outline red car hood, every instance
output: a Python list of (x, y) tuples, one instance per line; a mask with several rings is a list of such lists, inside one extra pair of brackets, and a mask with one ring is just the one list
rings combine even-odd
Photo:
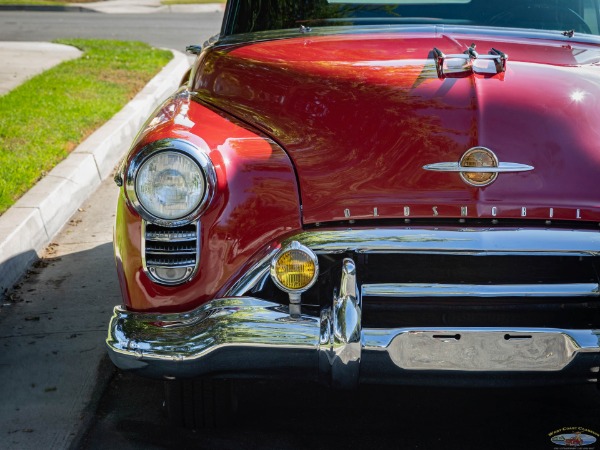
[[(207, 52), (199, 64), (192, 88), (214, 105), (263, 130), (287, 151), (295, 166), (299, 182), (304, 223), (311, 223), (353, 219), (438, 217), (563, 219), (600, 221), (600, 46), (542, 40), (415, 33), (313, 36), (263, 42)], [(534, 166), (533, 171), (501, 174), (493, 184), (479, 189), (465, 184), (457, 173), (426, 171), (424, 165), (441, 162), (458, 162), (465, 151), (476, 146), (488, 147), (503, 161)], [(438, 79), (431, 51), (435, 46), (447, 54), (462, 53), (472, 42), (483, 55), (493, 47), (509, 55), (506, 74), (495, 75), (474, 74), (457, 78)]]

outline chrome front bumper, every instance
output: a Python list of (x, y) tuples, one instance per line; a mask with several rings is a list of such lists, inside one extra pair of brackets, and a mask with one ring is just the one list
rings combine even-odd
[[(500, 379), (533, 384), (564, 382), (598, 381), (600, 362), (600, 329), (511, 328), (366, 328), (362, 326), (362, 296), (440, 295), (452, 297), (459, 286), (441, 285), (366, 285), (358, 286), (354, 261), (344, 258), (340, 282), (330, 306), (322, 309), (319, 317), (301, 313), (299, 305), (286, 306), (247, 295), (247, 290), (266, 276), (264, 261), (246, 275), (227, 298), (214, 300), (191, 312), (175, 314), (154, 314), (130, 312), (120, 307), (115, 308), (106, 341), (111, 359), (119, 368), (158, 378), (213, 376), (295, 377), (326, 382), (338, 387), (354, 387), (360, 382), (399, 383), (469, 383), (497, 384)], [(600, 249), (598, 234), (574, 232), (555, 234), (523, 232), (507, 233), (420, 231), (405, 230), (403, 240), (391, 239), (377, 231), (369, 242), (369, 251), (406, 250), (418, 245), (417, 251), (445, 251), (492, 252), (513, 252), (597, 255)], [(460, 286), (460, 295), (526, 296), (531, 295), (589, 296), (595, 298), (599, 295), (598, 284), (575, 284), (545, 286), (514, 285), (509, 289), (502, 286)], [(345, 251), (354, 241), (342, 232), (327, 235), (336, 248), (328, 248), (328, 240), (310, 246), (319, 253)], [(519, 244), (503, 238), (517, 236)]]
[[(600, 348), (600, 330), (577, 330), (504, 328), (460, 329), (360, 329), (359, 319), (350, 299), (342, 300), (334, 311), (326, 311), (318, 318), (304, 315), (291, 317), (286, 307), (254, 298), (226, 298), (213, 301), (192, 313), (179, 315), (159, 315), (132, 313), (116, 307), (112, 318), (107, 343), (111, 360), (120, 368), (153, 377), (191, 377), (207, 375), (262, 375), (269, 377), (292, 373), (296, 376), (313, 380), (330, 381), (334, 386), (354, 387), (365, 372), (369, 381), (401, 382), (409, 372), (424, 371), (514, 372), (559, 372), (584, 355), (596, 355), (595, 362), (591, 360), (587, 369), (589, 381), (596, 381)], [(373, 367), (364, 367), (365, 361), (374, 362)]]

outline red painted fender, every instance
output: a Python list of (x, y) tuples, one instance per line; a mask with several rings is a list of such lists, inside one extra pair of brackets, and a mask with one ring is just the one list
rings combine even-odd
[(281, 238), (301, 229), (299, 190), (293, 166), (286, 153), (272, 140), (243, 124), (204, 105), (184, 91), (165, 102), (148, 122), (136, 141), (125, 162), (125, 168), (138, 151), (151, 142), (163, 139), (185, 139), (207, 153), (215, 168), (217, 184), (212, 201), (201, 217), (200, 259), (199, 268), (192, 280), (176, 287), (164, 286), (152, 282), (143, 271), (141, 249), (141, 218), (128, 201), (125, 190), (121, 188), (116, 217), (115, 242), (115, 255), (124, 304), (130, 309), (138, 311), (182, 311), (194, 308), (212, 299), (222, 296), (248, 267), (278, 245)]

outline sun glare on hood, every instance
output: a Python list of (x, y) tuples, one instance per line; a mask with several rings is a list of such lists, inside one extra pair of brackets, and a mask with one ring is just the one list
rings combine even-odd
[(570, 94), (570, 98), (572, 102), (579, 103), (583, 101), (585, 97), (585, 92), (584, 92), (580, 90), (576, 90)]

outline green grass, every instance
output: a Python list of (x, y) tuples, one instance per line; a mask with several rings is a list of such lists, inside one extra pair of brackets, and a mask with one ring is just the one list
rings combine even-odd
[(186, 4), (198, 4), (219, 3), (224, 3), (227, 1), (225, 0), (163, 0), (160, 2), (164, 5)]
[(85, 52), (81, 58), (63, 63), (33, 78), (0, 98), (0, 215), (22, 195), (96, 129), (102, 125), (124, 106), (173, 56), (169, 51), (154, 49), (143, 43), (99, 40), (74, 40), (56, 41), (63, 44), (73, 45)]

